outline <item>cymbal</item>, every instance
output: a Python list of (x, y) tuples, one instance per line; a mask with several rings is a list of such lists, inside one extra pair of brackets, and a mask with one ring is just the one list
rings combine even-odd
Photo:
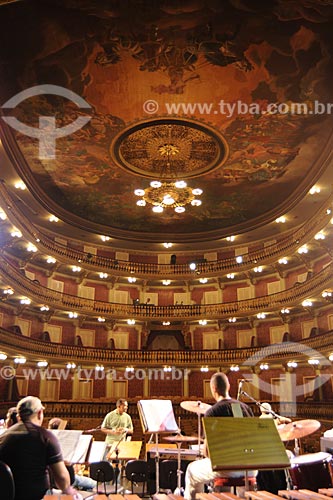
[(200, 414), (204, 414), (210, 407), (211, 409), (211, 405), (204, 403), (200, 401), (184, 401), (180, 403), (180, 405), (183, 409)]
[(282, 441), (287, 441), (292, 440), (299, 439), (306, 436), (311, 434), (320, 428), (321, 425), (319, 421), (315, 420), (307, 419), (308, 420), (303, 420), (292, 422), (288, 424), (283, 424), (278, 426), (278, 431)]
[(187, 443), (193, 442), (197, 442), (198, 440), (198, 438), (193, 436), (186, 436), (178, 434), (179, 435), (163, 437), (163, 439), (170, 442), (178, 443), (182, 443), (189, 442)]

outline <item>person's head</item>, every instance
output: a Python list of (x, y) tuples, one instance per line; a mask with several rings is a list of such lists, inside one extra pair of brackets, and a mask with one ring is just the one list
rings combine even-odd
[(272, 409), (271, 405), (267, 402), (263, 402), (265, 403), (261, 403), (260, 407), (261, 413), (267, 415), (271, 414)]
[(221, 398), (221, 397), (224, 398), (229, 397), (229, 393), (230, 385), (228, 378), (225, 374), (221, 372), (217, 372), (211, 377), (210, 382), (210, 386), (212, 394), (215, 400), (217, 400)]
[(28, 396), (19, 401), (17, 406), (17, 410), (19, 418), (24, 422), (28, 421), (32, 421), (34, 423), (38, 425), (42, 425), (43, 419), (43, 412), (44, 408), (40, 399), (36, 397), (32, 396)]
[(62, 419), (55, 417), (51, 419), (50, 420), (48, 423), (48, 429), (58, 429)]
[(127, 411), (128, 407), (128, 403), (126, 399), (118, 399), (116, 403), (116, 407), (117, 409), (119, 414), (121, 414)]
[(9, 408), (7, 413), (6, 416), (5, 422), (5, 426), (7, 429), (18, 422), (17, 413), (17, 409), (16, 407), (12, 407), (10, 408)]

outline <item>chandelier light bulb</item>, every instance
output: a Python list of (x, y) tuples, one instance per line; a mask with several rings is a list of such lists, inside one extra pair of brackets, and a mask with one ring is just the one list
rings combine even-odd
[(176, 181), (175, 183), (175, 187), (181, 189), (185, 188), (187, 187), (187, 183), (185, 181), (181, 180), (180, 181)]
[(203, 190), (199, 188), (196, 188), (192, 189), (192, 194), (196, 196), (200, 196), (203, 192)]
[(155, 181), (151, 181), (150, 184), (150, 186), (153, 188), (160, 188), (162, 185), (163, 184), (159, 181), (153, 180)]
[(181, 206), (177, 206), (179, 207), (175, 207), (175, 212), (177, 213), (181, 213), (185, 212), (185, 208)]
[(200, 206), (202, 204), (201, 200), (195, 199), (191, 201), (191, 205), (194, 206)]
[(136, 189), (134, 192), (135, 195), (138, 196), (144, 196), (145, 192), (143, 189)]
[(170, 194), (166, 194), (163, 199), (162, 202), (166, 205), (171, 205), (175, 203), (175, 201)]
[(154, 206), (152, 209), (153, 212), (158, 213), (162, 213), (163, 211), (163, 207), (159, 205), (158, 206)]
[(136, 206), (146, 206), (146, 201), (143, 199), (139, 199), (141, 200), (138, 200), (136, 204), (138, 205)]

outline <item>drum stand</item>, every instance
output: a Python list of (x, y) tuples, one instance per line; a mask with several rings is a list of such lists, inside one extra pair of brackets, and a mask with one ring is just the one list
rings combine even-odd
[(289, 490), (293, 490), (294, 487), (293, 486), (292, 480), (289, 471), (289, 469), (284, 469), (286, 484), (286, 489)]
[(201, 414), (198, 412), (198, 446), (198, 458), (200, 458), (202, 457), (201, 452)]
[(300, 454), (300, 448), (298, 439), (293, 440), (295, 441), (294, 454), (295, 456), (299, 456)]
[(181, 478), (183, 471), (182, 473), (181, 466), (181, 442), (177, 442), (177, 456), (178, 454), (177, 461), (177, 487), (175, 491), (174, 492), (175, 495), (182, 495)]

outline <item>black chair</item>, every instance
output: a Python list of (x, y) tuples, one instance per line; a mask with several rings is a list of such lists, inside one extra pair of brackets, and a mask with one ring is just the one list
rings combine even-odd
[(127, 479), (131, 482), (131, 491), (134, 495), (134, 484), (142, 483), (142, 498), (145, 493), (145, 486), (148, 480), (148, 465), (146, 461), (142, 460), (131, 460), (126, 463), (125, 469), (125, 475)]
[(107, 497), (106, 484), (108, 482), (113, 482), (115, 477), (114, 469), (111, 464), (107, 461), (101, 461), (99, 462), (95, 462), (90, 464), (90, 477), (97, 481), (96, 493), (99, 494), (98, 485), (100, 483), (104, 483), (104, 493)]
[(15, 494), (15, 488), (13, 476), (10, 467), (6, 464), (4, 462), (0, 461), (0, 482), (1, 500), (14, 500)]
[(176, 489), (177, 485), (177, 473), (178, 465), (177, 460), (171, 460), (162, 460), (159, 465), (159, 476), (160, 474), (159, 486), (164, 490), (170, 491), (172, 492)]

